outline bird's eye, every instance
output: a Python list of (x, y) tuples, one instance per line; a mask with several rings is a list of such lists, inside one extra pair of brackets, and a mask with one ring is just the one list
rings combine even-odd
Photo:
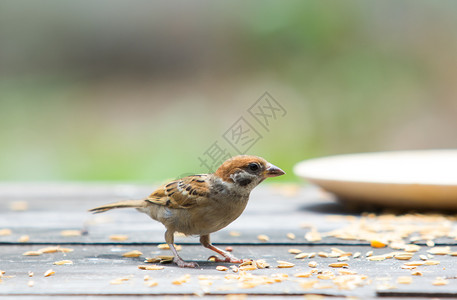
[(251, 171), (256, 171), (260, 168), (259, 164), (255, 163), (250, 163), (248, 166)]

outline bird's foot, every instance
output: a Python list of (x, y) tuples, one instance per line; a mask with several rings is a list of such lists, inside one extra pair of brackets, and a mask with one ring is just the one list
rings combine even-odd
[(196, 262), (187, 262), (179, 258), (174, 257), (173, 262), (177, 264), (179, 268), (195, 268), (199, 266)]
[(223, 258), (220, 258), (216, 256), (211, 256), (207, 259), (217, 262), (221, 262), (236, 263), (243, 263), (243, 260), (237, 258), (232, 256), (228, 256)]

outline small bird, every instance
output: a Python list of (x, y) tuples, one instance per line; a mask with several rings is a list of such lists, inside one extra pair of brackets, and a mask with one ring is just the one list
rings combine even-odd
[(168, 183), (161, 186), (145, 199), (122, 201), (93, 208), (89, 212), (100, 213), (116, 208), (135, 208), (139, 211), (145, 213), (155, 220), (159, 221), (166, 227), (165, 240), (173, 253), (174, 257), (173, 261), (180, 267), (189, 267), (193, 268), (199, 265), (194, 262), (185, 262), (178, 254), (174, 246), (174, 233), (178, 232), (188, 235), (199, 235), (201, 245), (222, 255), (223, 259), (216, 257), (216, 261), (239, 263), (243, 261), (236, 258), (229, 253), (212, 245), (210, 241), (210, 234), (224, 228), (238, 218), (244, 210), (249, 199), (250, 192), (260, 183), (267, 178), (283, 175), (284, 171), (260, 157), (247, 155), (239, 155), (226, 160), (214, 173), (188, 176)]

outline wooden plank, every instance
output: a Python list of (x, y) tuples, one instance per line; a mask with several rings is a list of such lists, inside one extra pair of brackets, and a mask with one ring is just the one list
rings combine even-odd
[[(241, 258), (264, 259), (271, 264), (271, 268), (249, 271), (251, 275), (273, 278), (277, 273), (287, 274), (288, 278), (284, 281), (271, 284), (262, 284), (252, 288), (242, 287), (250, 281), (225, 280), (224, 276), (237, 274), (230, 271), (222, 272), (215, 270), (216, 265), (230, 266), (232, 264), (207, 262), (206, 259), (212, 252), (199, 246), (184, 246), (181, 254), (184, 259), (197, 261), (201, 267), (194, 269), (180, 269), (173, 265), (164, 265), (164, 270), (152, 271), (139, 270), (137, 266), (143, 264), (144, 256), (168, 255), (169, 251), (150, 246), (108, 245), (81, 245), (71, 246), (75, 250), (70, 253), (51, 253), (38, 256), (23, 256), (22, 253), (29, 250), (38, 250), (38, 246), (24, 245), (20, 246), (4, 245), (0, 247), (2, 255), (0, 264), (5, 276), (15, 276), (11, 278), (4, 278), (0, 284), (0, 295), (143, 295), (147, 294), (174, 295), (222, 295), (233, 293), (284, 295), (300, 295), (306, 293), (316, 293), (337, 296), (356, 296), (360, 298), (376, 297), (377, 293), (384, 295), (389, 292), (406, 295), (418, 291), (426, 295), (433, 296), (440, 293), (457, 296), (457, 286), (454, 279), (449, 279), (450, 283), (440, 288), (431, 284), (437, 276), (449, 277), (455, 276), (455, 257), (447, 256), (437, 256), (433, 258), (440, 261), (440, 265), (422, 266), (416, 268), (424, 274), (420, 276), (413, 276), (413, 283), (406, 285), (395, 282), (399, 276), (410, 276), (410, 271), (401, 268), (405, 261), (390, 259), (382, 261), (368, 261), (363, 254), (360, 258), (350, 258), (347, 262), (350, 270), (360, 275), (367, 275), (367, 279), (354, 278), (354, 288), (347, 290), (338, 288), (333, 279), (317, 279), (318, 273), (308, 278), (296, 278), (293, 274), (311, 271), (308, 263), (312, 260), (316, 262), (318, 272), (322, 275), (329, 271), (337, 275), (341, 269), (329, 267), (330, 263), (338, 262), (336, 258), (326, 258), (318, 256), (311, 259), (295, 260), (294, 255), (289, 253), (290, 246), (235, 246), (233, 254)], [(371, 249), (365, 246), (340, 246), (341, 251), (360, 252), (364, 254)], [(305, 252), (332, 251), (329, 246), (303, 246), (298, 248)], [(125, 258), (122, 254), (132, 250), (139, 250), (145, 254), (138, 258)], [(277, 259), (296, 263), (293, 268), (277, 268)], [(170, 282), (190, 273), (190, 281), (176, 286)], [(154, 287), (145, 286), (144, 275), (148, 275), (159, 284)], [(304, 289), (301, 283), (318, 280), (314, 288)], [(61, 260), (71, 260), (74, 264), (57, 266), (52, 263)], [(116, 286), (109, 282), (118, 278), (129, 278)], [(391, 252), (387, 249), (374, 249), (374, 255)], [(43, 277), (43, 273), (52, 268), (56, 273), (49, 277)], [(419, 260), (419, 255), (426, 253), (424, 249), (413, 255), (412, 260)], [(395, 286), (396, 290), (384, 290), (381, 286)], [(197, 276), (207, 276), (206, 281), (199, 280)], [(35, 282), (32, 288), (27, 285), (30, 280)], [(35, 272), (33, 277), (28, 276), (29, 271)]]
[[(119, 210), (97, 215), (88, 214), (87, 209), (105, 203), (127, 198), (139, 198), (151, 190), (149, 187), (125, 186), (100, 187), (94, 186), (61, 187), (57, 185), (46, 189), (34, 188), (5, 188), (0, 191), (0, 229), (7, 228), (13, 230), (10, 236), (0, 236), (0, 243), (16, 243), (21, 236), (29, 234), (32, 243), (77, 243), (81, 244), (102, 243), (113, 243), (108, 237), (113, 234), (124, 234), (130, 237), (124, 244), (137, 243), (163, 243), (164, 226), (146, 216), (131, 209)], [(348, 225), (349, 221), (342, 219), (331, 219), (335, 215), (349, 216), (359, 220), (360, 214), (351, 214), (340, 204), (313, 188), (304, 188), (297, 190), (295, 194), (287, 195), (280, 188), (266, 185), (254, 190), (247, 208), (240, 218), (221, 231), (211, 235), (214, 243), (241, 244), (262, 243), (256, 239), (259, 234), (267, 234), (271, 239), (265, 244), (329, 244), (342, 245), (346, 244), (367, 245), (367, 241), (345, 240), (328, 237), (318, 242), (309, 243), (304, 237), (310, 227), (303, 228), (303, 223), (313, 226), (322, 234)], [(72, 237), (61, 237), (61, 231), (68, 229), (87, 231), (87, 235)], [(18, 200), (28, 202), (29, 208), (25, 211), (11, 211), (10, 205)], [(434, 241), (438, 244), (457, 245), (455, 238), (440, 238)], [(199, 243), (195, 238), (178, 238), (178, 243)], [(296, 237), (293, 241), (286, 237), (286, 233), (294, 233)], [(230, 235), (231, 231), (241, 232), (241, 236), (237, 237)]]

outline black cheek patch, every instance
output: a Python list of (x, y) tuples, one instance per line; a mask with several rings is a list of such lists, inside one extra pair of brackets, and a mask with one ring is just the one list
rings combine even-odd
[(238, 184), (241, 186), (245, 186), (249, 185), (252, 181), (253, 180), (247, 179), (243, 179), (239, 181), (238, 180)]

